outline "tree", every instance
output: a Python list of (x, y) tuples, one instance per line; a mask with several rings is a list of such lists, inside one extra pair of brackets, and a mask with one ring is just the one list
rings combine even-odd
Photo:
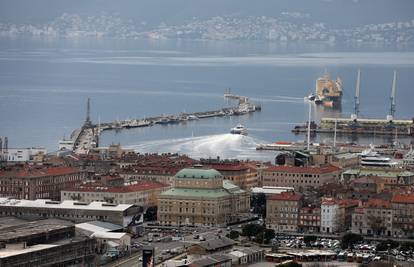
[(258, 214), (262, 216), (262, 218), (266, 218), (266, 195), (263, 193), (253, 194), (252, 196), (250, 204), (251, 204), (251, 208), (253, 209), (253, 213)]
[(379, 243), (376, 247), (376, 251), (387, 251), (389, 249), (393, 249), (398, 247), (399, 245), (399, 243), (395, 241), (391, 240), (387, 240)]
[(272, 239), (275, 238), (275, 231), (272, 229), (265, 229), (264, 232), (264, 242), (265, 244), (269, 244)]
[(243, 226), (242, 231), (242, 236), (247, 236), (250, 240), (252, 236), (256, 236), (263, 231), (263, 226), (257, 224), (251, 223)]
[(238, 231), (233, 230), (231, 231), (230, 232), (230, 233), (226, 235), (227, 237), (232, 239), (234, 240), (239, 238), (240, 234)]
[(347, 233), (342, 237), (341, 246), (343, 249), (352, 248), (355, 244), (363, 241), (364, 240), (363, 236), (362, 236), (358, 234), (351, 233)]
[(410, 251), (414, 250), (414, 242), (410, 242), (406, 241), (408, 242), (403, 242), (400, 247), (400, 250), (405, 251)]
[(152, 221), (157, 220), (157, 207), (155, 206), (151, 207), (149, 207), (146, 211), (144, 215), (144, 221)]
[(309, 235), (305, 236), (304, 237), (304, 241), (308, 247), (310, 244), (310, 243), (315, 242), (317, 240), (317, 236)]

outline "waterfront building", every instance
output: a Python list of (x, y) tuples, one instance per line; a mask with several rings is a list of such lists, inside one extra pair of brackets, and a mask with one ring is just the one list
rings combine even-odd
[(65, 189), (61, 191), (61, 200), (75, 200), (87, 203), (90, 203), (94, 201), (98, 201), (119, 204), (134, 204), (145, 208), (157, 205), (159, 194), (167, 190), (169, 186), (160, 183), (152, 182), (135, 182), (124, 184), (120, 186), (106, 186), (97, 182), (85, 182), (74, 187)]
[(175, 175), (173, 187), (159, 195), (158, 214), (158, 220), (160, 224), (177, 226), (184, 225), (207, 226), (222, 226), (235, 221), (248, 212), (250, 208), (250, 200), (249, 193), (241, 189), (229, 181), (223, 180), (223, 176), (217, 171), (212, 169), (205, 169), (198, 166), (193, 168), (187, 168), (180, 171)]
[(327, 153), (311, 154), (312, 158), (311, 160), (313, 165), (320, 166), (325, 166), (323, 165), (329, 164), (342, 169), (357, 168), (360, 164), (360, 155), (357, 153), (341, 152), (338, 152), (334, 153)]
[(0, 161), (4, 161), (14, 163), (20, 163), (32, 161), (37, 162), (42, 161), (47, 152), (48, 151), (44, 148), (2, 148), (4, 149), (0, 149)]
[(378, 199), (370, 199), (360, 207), (356, 208), (352, 214), (352, 225), (351, 229), (353, 233), (365, 235), (372, 235), (384, 237), (391, 237), (393, 228), (392, 222), (393, 220), (393, 212), (390, 201)]
[(77, 168), (67, 167), (28, 166), (27, 164), (22, 166), (14, 166), (0, 171), (0, 197), (10, 197), (18, 199), (34, 200), (41, 198), (56, 200), (60, 200), (60, 191), (65, 188), (75, 186), (75, 184), (83, 181), (86, 177), (86, 173), (81, 171)]
[(72, 221), (72, 222), (79, 223), (96, 220), (113, 223), (126, 227), (136, 219), (136, 217), (140, 215), (139, 207), (129, 204), (113, 204), (101, 202), (96, 202), (86, 203), (66, 200), (61, 202), (43, 199), (31, 200), (21, 200), (5, 198), (0, 198), (0, 216), (15, 216), (19, 218), (37, 219), (44, 218), (55, 218)]
[(343, 178), (346, 183), (348, 183), (357, 178), (370, 176), (370, 177), (374, 176), (382, 178), (386, 186), (391, 187), (399, 186), (410, 185), (414, 184), (414, 172), (404, 170), (400, 169), (378, 168), (360, 168), (356, 169), (350, 169), (343, 172)]
[(298, 218), (299, 210), (302, 204), (302, 196), (294, 192), (282, 192), (282, 193), (273, 195), (267, 198), (266, 205), (266, 226), (279, 232), (298, 232)]
[(263, 170), (262, 174), (263, 186), (270, 186), (293, 187), (297, 190), (300, 190), (310, 188), (318, 188), (323, 185), (327, 183), (337, 182), (340, 177), (340, 169), (331, 165), (320, 167), (308, 167), (286, 166), (270, 166), (264, 170)]

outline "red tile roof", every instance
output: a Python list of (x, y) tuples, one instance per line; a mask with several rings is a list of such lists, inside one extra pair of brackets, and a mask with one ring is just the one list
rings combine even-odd
[(269, 200), (284, 201), (299, 201), (302, 197), (301, 195), (297, 194), (294, 192), (283, 192), (281, 193), (272, 195), (272, 196), (268, 198)]
[(124, 193), (144, 191), (148, 190), (159, 189), (164, 187), (168, 187), (168, 186), (160, 183), (150, 182), (143, 182), (141, 183), (121, 186), (111, 187), (105, 186), (101, 183), (97, 183), (83, 184), (76, 187), (72, 188), (65, 189), (65, 191), (78, 192), (103, 192), (120, 193)]
[(208, 164), (204, 165), (214, 169), (218, 171), (243, 171), (249, 169), (249, 167), (243, 164)]
[(27, 178), (34, 178), (39, 177), (56, 176), (76, 173), (80, 172), (80, 170), (76, 168), (68, 167), (28, 167), (24, 166), (26, 167), (21, 167), (17, 169), (13, 169), (8, 171), (0, 171), (0, 177), (4, 177)]
[(378, 199), (368, 199), (368, 201), (364, 203), (364, 207), (367, 208), (390, 208), (390, 202), (386, 200)]
[(336, 172), (340, 170), (340, 168), (330, 165), (329, 166), (319, 167), (307, 167), (287, 166), (270, 166), (264, 171), (273, 172), (278, 172), (295, 173), (299, 173), (318, 174), (322, 174)]
[(414, 194), (404, 195), (397, 194), (399, 195), (393, 195), (391, 202), (394, 203), (400, 203), (405, 204), (403, 203), (410, 204), (414, 204)]

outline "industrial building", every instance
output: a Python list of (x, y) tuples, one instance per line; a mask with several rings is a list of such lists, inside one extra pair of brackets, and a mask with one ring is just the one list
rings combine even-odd
[(126, 227), (135, 220), (138, 215), (140, 210), (137, 206), (129, 204), (111, 204), (103, 202), (99, 202), (85, 203), (73, 201), (64, 201), (60, 202), (42, 199), (34, 200), (20, 200), (5, 198), (0, 198), (0, 216), (15, 216), (21, 218), (33, 219), (46, 218), (57, 218), (79, 223), (96, 220), (108, 222), (120, 225)]

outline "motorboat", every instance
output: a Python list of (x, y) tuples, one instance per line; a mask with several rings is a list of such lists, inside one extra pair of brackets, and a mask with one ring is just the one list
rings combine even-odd
[(232, 128), (231, 127), (230, 133), (232, 134), (247, 135), (247, 130), (243, 125), (239, 124), (236, 127)]

